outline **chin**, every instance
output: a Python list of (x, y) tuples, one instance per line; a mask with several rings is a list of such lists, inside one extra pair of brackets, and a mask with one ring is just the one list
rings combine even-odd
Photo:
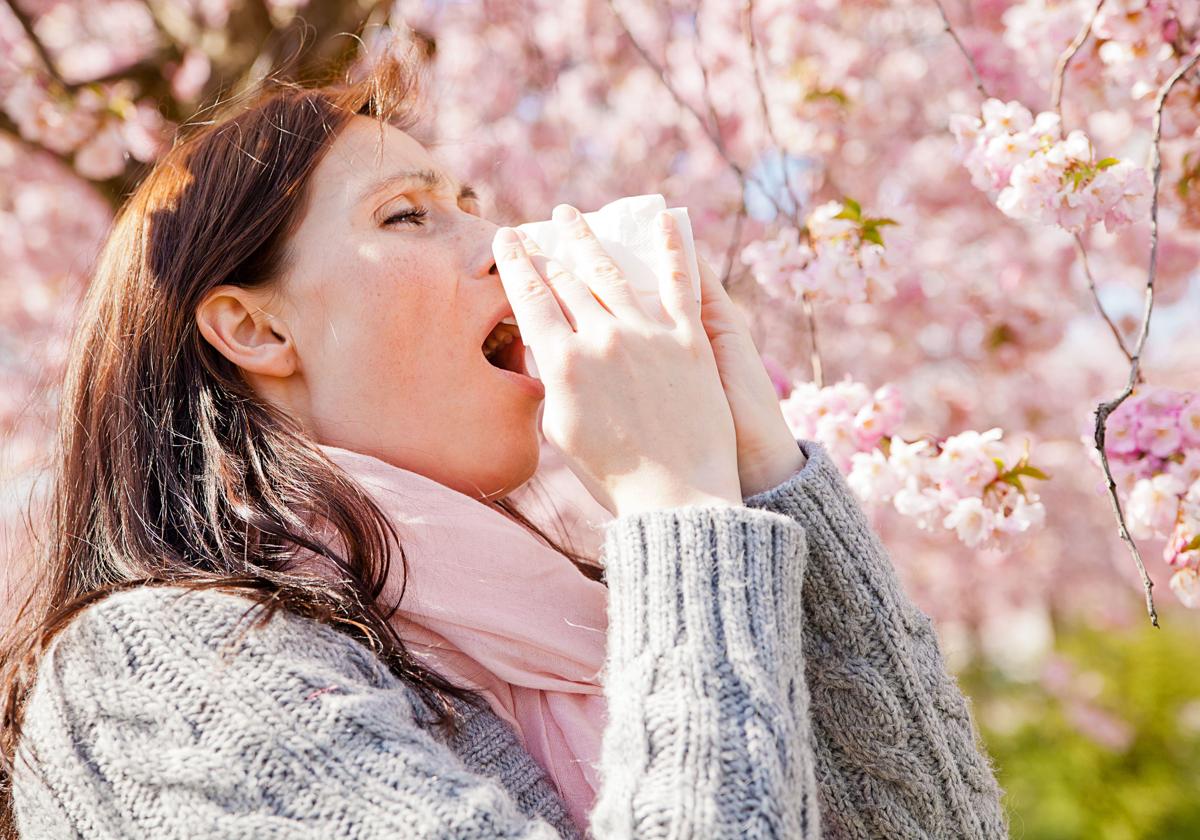
[(497, 442), (503, 441), (504, 445), (481, 457), (492, 460), (488, 465), (490, 476), (486, 484), (480, 481), (480, 486), (488, 486), (499, 489), (486, 494), (484, 501), (496, 501), (505, 497), (522, 487), (534, 476), (540, 463), (541, 443), (536, 424), (532, 424), (526, 431), (503, 435), (497, 438)]

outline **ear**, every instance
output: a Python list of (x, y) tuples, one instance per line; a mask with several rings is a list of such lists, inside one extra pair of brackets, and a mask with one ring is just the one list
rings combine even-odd
[(263, 376), (285, 377), (297, 372), (298, 358), (286, 324), (278, 317), (261, 308), (259, 295), (248, 289), (231, 285), (222, 285), (211, 290), (196, 308), (197, 325), (202, 335), (221, 355), (246, 372)]

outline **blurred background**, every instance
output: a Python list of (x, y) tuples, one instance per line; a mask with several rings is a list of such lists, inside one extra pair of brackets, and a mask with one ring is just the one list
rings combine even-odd
[[(1026, 539), (973, 548), (946, 528), (924, 529), (886, 504), (869, 507), (908, 590), (938, 626), (945, 654), (969, 697), (1007, 795), (1014, 838), (1200, 838), (1200, 613), (1169, 587), (1161, 535), (1140, 538), (1162, 627), (1149, 626), (1138, 572), (1121, 541), (1088, 438), (1095, 404), (1120, 392), (1130, 368), (1111, 332), (1132, 340), (1141, 319), (1150, 237), (1148, 221), (1084, 231), (1095, 298), (1069, 232), (1007, 217), (972, 180), (950, 127), (955, 114), (979, 114), (981, 85), (1000, 100), (1020, 100), (1035, 113), (1051, 107), (1056, 62), (1085, 25), (1094, 24), (1064, 75), (1063, 123), (1084, 128), (1103, 155), (1146, 162), (1156, 88), (1197, 33), (1192, 0), (1108, 0), (1113, 10), (1094, 18), (1095, 0), (945, 0), (956, 41), (933, 0), (671, 0), (410, 0), (0, 0), (0, 587), (10, 609), (30, 568), (26, 514), (36, 510), (53, 444), (58, 381), (91, 262), (115, 211), (179, 131), (206, 119), (208, 109), (266, 79), (318, 80), (349, 71), (394, 49), (417, 48), (427, 64), (429, 147), (450, 172), (479, 185), (485, 214), (507, 225), (546, 218), (559, 201), (590, 211), (620, 196), (657, 192), (690, 212), (698, 251), (715, 267), (748, 317), (783, 398), (849, 379), (872, 391), (888, 385), (903, 407), (898, 434), (908, 441), (1000, 427), (1049, 478), (1036, 483), (1046, 522)], [(1142, 364), (1147, 384), (1189, 395), (1200, 390), (1197, 168), (1197, 81), (1190, 75), (1166, 104), (1156, 308)], [(850, 199), (875, 218), (889, 218), (865, 293), (785, 297), (752, 256), (789, 241), (779, 233), (827, 203)], [(522, 491), (536, 522), (562, 521), (575, 542), (594, 550), (603, 514), (546, 446), (538, 484)], [(1096, 300), (1111, 314), (1112, 329), (1097, 315)]]

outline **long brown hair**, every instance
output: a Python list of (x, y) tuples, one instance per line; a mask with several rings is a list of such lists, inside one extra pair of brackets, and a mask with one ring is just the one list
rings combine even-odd
[[(327, 623), (366, 643), (435, 710), (437, 723), (453, 731), (460, 721), (451, 699), (479, 702), (473, 693), (452, 684), (414, 659), (387, 621), (398, 606), (379, 603), (391, 566), (388, 537), (401, 544), (392, 524), (363, 491), (327, 458), (294, 420), (257, 396), (237, 369), (200, 336), (193, 313), (205, 294), (220, 283), (260, 286), (276, 281), (286, 264), (288, 239), (304, 214), (309, 178), (340, 129), (357, 113), (409, 129), (420, 117), (420, 62), (412, 56), (388, 59), (359, 81), (311, 87), (269, 82), (219, 117), (195, 127), (165, 155), (118, 213), (98, 260), (82, 307), (63, 386), (55, 469), (34, 582), (0, 650), (0, 837), (14, 833), (10, 785), (25, 703), (43, 651), (80, 610), (117, 590), (150, 585), (232, 589), (254, 599), (264, 622), (280, 608)], [(328, 560), (340, 573), (322, 581), (289, 568), (300, 547)], [(505, 499), (494, 503), (597, 579), (594, 565), (545, 534)]]

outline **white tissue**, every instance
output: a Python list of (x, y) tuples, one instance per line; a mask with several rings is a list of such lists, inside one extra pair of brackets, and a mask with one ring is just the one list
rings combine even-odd
[[(667, 210), (665, 198), (658, 193), (620, 198), (605, 205), (599, 210), (582, 214), (604, 249), (618, 266), (647, 312), (655, 316), (662, 312), (658, 278), (663, 270), (664, 256), (655, 219), (658, 211)], [(554, 259), (575, 275), (579, 276), (569, 241), (555, 222), (548, 221), (522, 223), (518, 228), (534, 241), (545, 255)], [(697, 304), (701, 301), (700, 278), (690, 221), (686, 207), (669, 208), (682, 240), (687, 269), (692, 281), (692, 295)]]

